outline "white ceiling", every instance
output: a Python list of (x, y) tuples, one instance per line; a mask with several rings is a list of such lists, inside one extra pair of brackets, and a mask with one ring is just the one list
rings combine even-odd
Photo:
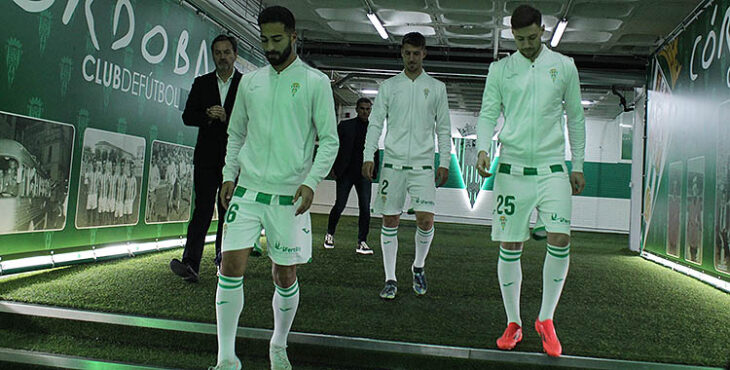
[[(425, 69), (446, 82), (451, 109), (474, 111), (479, 109), (485, 76), (491, 61), (515, 50), (509, 22), (511, 12), (520, 4), (529, 3), (541, 10), (546, 30), (544, 38), (548, 42), (559, 19), (568, 18), (568, 25), (561, 42), (555, 50), (574, 57), (579, 69), (584, 99), (596, 102), (586, 108), (587, 116), (599, 119), (612, 119), (622, 111), (618, 97), (610, 92), (613, 85), (623, 92), (630, 103), (633, 98), (632, 88), (644, 85), (647, 59), (673, 30), (704, 0), (575, 0), (563, 1), (545, 0), (521, 1), (487, 0), (193, 0), (189, 1), (248, 41), (253, 47), (257, 47), (256, 13), (265, 6), (281, 5), (290, 9), (296, 17), (300, 54), (304, 60), (329, 74), (335, 83), (336, 98), (343, 104), (353, 104), (363, 88), (376, 88), (380, 81), (398, 72), (402, 67), (398, 52), (399, 38), (407, 32), (418, 31), (427, 37), (429, 56), (424, 63)], [(368, 10), (374, 12), (382, 22), (390, 37), (386, 40), (381, 39), (367, 17)]]

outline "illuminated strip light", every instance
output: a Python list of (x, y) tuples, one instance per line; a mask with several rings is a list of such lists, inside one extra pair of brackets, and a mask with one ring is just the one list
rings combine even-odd
[(388, 35), (386, 31), (376, 14), (375, 14), (371, 12), (367, 14), (367, 16), (375, 28), (382, 39), (388, 39)]
[(682, 265), (645, 251), (640, 255), (644, 258), (656, 263), (660, 264), (673, 270), (695, 278), (724, 291), (730, 293), (730, 282), (709, 275), (686, 266)]
[[(89, 250), (71, 252), (56, 254), (52, 252), (50, 255), (29, 257), (5, 261), (0, 261), (0, 275), (7, 275), (22, 272), (70, 265), (126, 257), (132, 257), (136, 255), (182, 247), (186, 244), (186, 238), (178, 238), (159, 241), (136, 243), (117, 244), (99, 248), (93, 248)], [(215, 234), (206, 235), (205, 242), (208, 243), (214, 242), (216, 238)]]
[(557, 46), (559, 43), (567, 26), (568, 21), (566, 20), (568, 19), (563, 18), (557, 25), (552, 37), (550, 44), (553, 48)]
[(377, 95), (378, 94), (378, 90), (372, 89), (362, 89), (361, 92), (363, 94), (373, 95)]

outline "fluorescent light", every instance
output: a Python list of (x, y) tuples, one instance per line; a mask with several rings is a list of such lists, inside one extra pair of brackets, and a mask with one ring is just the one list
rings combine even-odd
[(379, 34), (382, 39), (388, 39), (388, 35), (382, 24), (378, 18), (373, 12), (367, 14), (368, 17), (371, 22)]
[(366, 94), (372, 95), (376, 95), (378, 94), (378, 90), (370, 89), (363, 89), (362, 88), (361, 93)]
[[(165, 240), (137, 243), (133, 242), (108, 246), (80, 251), (54, 254), (30, 257), (5, 261), (0, 260), (0, 275), (4, 275), (33, 270), (63, 266), (75, 263), (86, 262), (90, 262), (100, 259), (109, 259), (123, 257), (131, 257), (137, 254), (141, 254), (169, 249), (178, 248), (184, 246), (186, 242), (185, 238), (179, 237)], [(206, 235), (205, 242), (210, 243), (215, 241), (216, 234)]]
[(550, 43), (551, 47), (556, 47), (559, 43), (566, 28), (568, 23), (567, 19), (562, 19), (557, 25), (555, 29)]
[(674, 262), (648, 252), (643, 251), (641, 255), (644, 258), (660, 264), (673, 270), (695, 278), (709, 284), (726, 292), (730, 292), (730, 282), (723, 280), (688, 267)]
[(586, 105), (591, 105), (595, 104), (595, 101), (591, 100), (581, 100), (581, 104), (585, 106)]

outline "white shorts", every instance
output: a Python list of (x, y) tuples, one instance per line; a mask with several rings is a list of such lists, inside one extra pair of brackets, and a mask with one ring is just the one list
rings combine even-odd
[(375, 212), (385, 215), (399, 215), (402, 213), (406, 198), (406, 193), (411, 197), (411, 207), (416, 211), (434, 213), (436, 186), (435, 187), (434, 171), (432, 166), (426, 166), (422, 168), (417, 168), (403, 167), (403, 169), (398, 169), (386, 163), (381, 170), (380, 181), (375, 201), (373, 207)]
[(301, 264), (311, 261), (312, 250), (311, 229), (311, 220), (309, 211), (298, 216), (294, 216), (300, 202), (292, 204), (292, 197), (257, 193), (238, 186), (235, 191), (225, 215), (221, 248), (222, 252), (252, 248), (261, 235), (261, 230), (265, 228), (266, 232), (269, 258), (276, 264), (286, 266)]
[(562, 164), (550, 166), (543, 168), (524, 168), (500, 163), (495, 178), (493, 195), (494, 201), (492, 227), (492, 240), (506, 242), (523, 242), (529, 239), (529, 220), (534, 208), (538, 209), (538, 220), (543, 223), (547, 232), (554, 233), (570, 234), (570, 223), (572, 211), (572, 192), (566, 167)]

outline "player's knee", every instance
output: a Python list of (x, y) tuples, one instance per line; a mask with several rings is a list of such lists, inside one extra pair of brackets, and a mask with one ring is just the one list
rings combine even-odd
[(416, 221), (419, 229), (426, 231), (431, 230), (432, 227), (434, 222), (433, 219), (421, 219)]
[(296, 280), (296, 265), (287, 266), (279, 265), (272, 263), (272, 276), (274, 283), (278, 286), (282, 288), (287, 288), (291, 286)]
[(523, 243), (521, 242), (502, 242), (501, 245), (502, 248), (507, 250), (514, 251), (521, 251), (523, 247)]
[(399, 226), (399, 216), (385, 215), (383, 217), (383, 226), (390, 228), (394, 228)]
[(238, 277), (243, 275), (245, 269), (245, 265), (243, 260), (239, 258), (234, 258), (230, 255), (226, 256), (225, 252), (221, 259), (221, 273), (226, 276)]
[(570, 244), (570, 237), (568, 234), (558, 233), (548, 233), (547, 236), (547, 243), (553, 246), (560, 247), (564, 247)]

